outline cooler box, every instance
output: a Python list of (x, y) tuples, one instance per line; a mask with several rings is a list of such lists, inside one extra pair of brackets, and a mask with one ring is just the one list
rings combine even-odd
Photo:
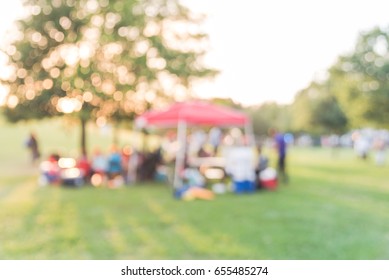
[(278, 182), (277, 177), (277, 173), (275, 169), (268, 167), (260, 173), (259, 178), (261, 185), (263, 188), (273, 190), (277, 188)]
[(272, 179), (270, 180), (261, 180), (261, 186), (264, 188), (269, 189), (271, 190), (276, 189), (278, 184), (277, 179)]
[(233, 188), (235, 193), (243, 193), (254, 192), (255, 190), (255, 182), (247, 180), (243, 180), (245, 181), (234, 181), (233, 184)]

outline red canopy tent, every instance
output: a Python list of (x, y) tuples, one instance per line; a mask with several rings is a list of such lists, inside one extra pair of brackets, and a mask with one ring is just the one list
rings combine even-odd
[(174, 181), (174, 187), (178, 187), (181, 182), (178, 174), (180, 169), (184, 163), (186, 130), (187, 126), (196, 125), (227, 126), (235, 125), (244, 127), (246, 135), (252, 140), (252, 130), (250, 118), (245, 114), (236, 110), (202, 101), (177, 102), (165, 110), (157, 111), (155, 110), (149, 111), (140, 116), (136, 120), (136, 126), (141, 127), (153, 126), (160, 127), (173, 127), (177, 126), (178, 132), (178, 140), (180, 144), (180, 151), (176, 158)]
[(165, 110), (161, 111), (149, 111), (137, 118), (138, 125), (143, 126), (148, 126), (150, 125), (162, 127), (170, 127), (177, 126), (180, 121), (184, 122), (188, 125), (211, 125), (215, 126), (236, 125), (243, 126), (250, 122), (249, 118), (244, 113), (222, 106), (215, 105), (204, 101), (192, 101), (190, 102), (180, 102), (174, 104)]

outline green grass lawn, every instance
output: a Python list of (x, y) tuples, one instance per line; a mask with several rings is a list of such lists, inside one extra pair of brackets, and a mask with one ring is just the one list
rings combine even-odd
[[(78, 145), (75, 129), (64, 129), (56, 122), (11, 126), (0, 122), (0, 259), (389, 259), (389, 166), (378, 167), (371, 161), (364, 162), (357, 160), (351, 150), (340, 150), (334, 155), (327, 149), (291, 149), (288, 161), (290, 177), (289, 185), (282, 185), (274, 192), (265, 191), (249, 195), (226, 194), (217, 196), (214, 201), (180, 201), (173, 199), (170, 186), (150, 183), (117, 189), (110, 189), (86, 187), (78, 189), (37, 186), (36, 168), (29, 166), (27, 152), (23, 146), (23, 141), (30, 128), (36, 130), (47, 152), (57, 144), (63, 149), (73, 149)], [(108, 145), (111, 138), (94, 136), (94, 142)]]

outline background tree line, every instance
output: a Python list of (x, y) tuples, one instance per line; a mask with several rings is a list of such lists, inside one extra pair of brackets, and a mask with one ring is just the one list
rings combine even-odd
[(256, 134), (265, 135), (270, 127), (277, 127), (282, 130), (297, 133), (309, 133), (314, 135), (327, 134), (342, 134), (348, 130), (368, 126), (380, 128), (389, 128), (389, 27), (383, 28), (377, 27), (365, 32), (361, 32), (354, 48), (350, 53), (339, 56), (336, 63), (328, 69), (326, 79), (319, 81), (312, 81), (310, 85), (297, 93), (291, 105), (281, 105), (273, 103), (268, 103), (247, 108), (253, 120)]

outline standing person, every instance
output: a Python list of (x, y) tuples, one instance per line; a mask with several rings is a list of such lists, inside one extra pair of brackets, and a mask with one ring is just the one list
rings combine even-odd
[(222, 133), (221, 129), (217, 127), (214, 127), (210, 129), (209, 134), (209, 141), (212, 146), (213, 150), (213, 155), (216, 156), (218, 151), (218, 149), (222, 139)]
[(128, 164), (127, 183), (135, 183), (138, 179), (138, 170), (140, 166), (141, 155), (140, 154), (136, 149), (132, 149), (132, 152), (131, 152)]
[(40, 157), (40, 153), (39, 148), (38, 141), (34, 132), (31, 132), (29, 138), (27, 139), (26, 146), (30, 149), (32, 158), (32, 163), (35, 163)]
[(280, 178), (281, 179), (283, 183), (288, 183), (288, 177), (286, 171), (286, 165), (287, 147), (287, 143), (286, 143), (284, 134), (277, 131), (277, 130), (273, 129), (272, 131), (272, 135), (274, 140), (277, 151), (277, 167)]
[(383, 166), (385, 162), (386, 155), (385, 154), (385, 141), (380, 137), (376, 137), (376, 138), (373, 143), (373, 146), (375, 150), (375, 162), (377, 166)]

